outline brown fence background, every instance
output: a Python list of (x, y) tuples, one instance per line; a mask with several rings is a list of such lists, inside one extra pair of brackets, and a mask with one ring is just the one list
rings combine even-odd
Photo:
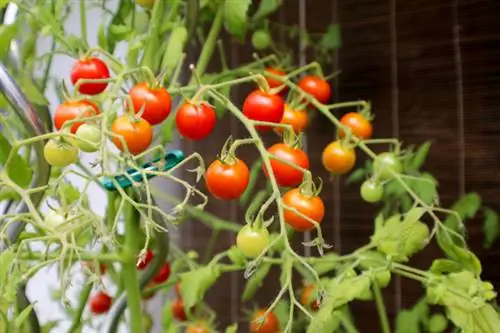
[[(500, 0), (284, 0), (285, 5), (274, 17), (285, 23), (298, 22), (312, 32), (324, 32), (328, 24), (337, 22), (341, 24), (343, 43), (342, 47), (335, 55), (335, 60), (325, 72), (341, 69), (343, 74), (333, 83), (336, 101), (371, 99), (376, 117), (374, 121), (375, 138), (398, 136), (407, 144), (419, 144), (430, 138), (434, 141), (425, 168), (439, 180), (440, 198), (444, 206), (449, 206), (463, 193), (473, 191), (479, 193), (487, 205), (499, 211), (500, 183), (500, 96)], [(327, 183), (322, 193), (327, 207), (327, 214), (323, 223), (324, 234), (335, 250), (346, 253), (367, 242), (372, 231), (375, 208), (362, 202), (358, 194), (358, 185), (346, 186), (345, 179), (337, 179)], [(240, 273), (226, 274), (207, 297), (218, 313), (221, 324), (225, 325), (238, 320), (243, 323), (245, 317), (239, 300), (245, 281)], [(500, 241), (487, 251), (483, 249), (482, 220), (479, 216), (468, 224), (470, 244), (484, 264), (483, 278), (494, 282), (496, 286), (500, 286)], [(216, 132), (205, 142), (194, 144), (185, 142), (182, 147), (188, 152), (195, 150), (202, 151), (207, 161), (213, 160), (229, 134), (237, 138), (245, 135), (245, 131), (234, 118), (226, 117), (216, 126)], [(307, 151), (310, 157), (313, 174), (328, 178), (320, 163), (321, 149), (335, 137), (333, 127), (317, 117), (313, 121), (307, 137)], [(420, 285), (406, 280), (394, 279), (385, 291), (386, 304), (392, 318), (402, 308), (411, 306), (421, 295)], [(183, 244), (188, 248), (202, 249), (208, 242), (210, 231), (199, 222), (184, 224), (181, 230)], [(378, 332), (378, 321), (373, 302), (358, 302), (354, 307), (360, 332)], [(208, 210), (228, 219), (243, 223), (243, 213), (236, 204), (211, 200)], [(252, 59), (248, 47), (238, 45), (233, 41), (225, 40), (230, 64), (234, 66)], [(255, 304), (266, 305), (279, 291), (275, 275), (256, 296)], [(423, 268), (427, 267), (433, 257), (441, 254), (435, 245), (414, 257), (411, 263)], [(234, 243), (234, 235), (223, 234), (217, 246), (217, 250), (223, 250)], [(243, 148), (240, 155), (249, 163), (257, 156), (255, 151)], [(314, 60), (296, 45), (298, 58), (302, 63)], [(239, 102), (252, 87), (243, 87), (232, 93)]]

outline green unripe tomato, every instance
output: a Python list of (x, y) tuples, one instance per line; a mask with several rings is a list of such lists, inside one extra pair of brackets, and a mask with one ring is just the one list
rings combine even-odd
[(154, 5), (155, 1), (156, 0), (136, 0), (136, 3), (141, 6), (148, 9), (152, 9)]
[(238, 232), (236, 242), (237, 246), (247, 258), (253, 259), (259, 256), (262, 252), (269, 244), (269, 231), (265, 228), (257, 229), (247, 224)]
[(377, 284), (380, 288), (384, 288), (388, 286), (391, 280), (391, 272), (388, 270), (383, 270), (385, 271), (378, 272), (375, 274), (375, 278), (377, 282)]
[(44, 156), (48, 164), (52, 166), (59, 167), (64, 167), (74, 163), (78, 161), (79, 150), (74, 140), (70, 139), (64, 139), (64, 141), (59, 142), (58, 140), (52, 139), (45, 144), (44, 150)]
[(77, 139), (77, 143), (80, 149), (85, 152), (94, 152), (98, 150), (101, 139), (101, 131), (97, 126), (88, 124), (82, 124), (78, 129), (76, 133)]
[(440, 333), (445, 331), (448, 325), (448, 320), (441, 314), (436, 314), (431, 316), (429, 320), (428, 327), (430, 333)]
[(382, 199), (384, 192), (383, 186), (379, 183), (375, 181), (371, 180), (367, 180), (361, 185), (360, 192), (361, 196), (363, 200), (370, 203), (374, 203), (378, 202)]
[(400, 160), (394, 153), (390, 152), (385, 152), (380, 154), (375, 158), (373, 166), (374, 174), (383, 180), (387, 180), (393, 178), (393, 173), (400, 174), (403, 170), (403, 166)]
[(151, 332), (154, 323), (151, 317), (148, 313), (143, 313), (142, 318), (142, 322), (144, 330), (143, 332), (147, 333)]
[(262, 50), (267, 48), (270, 46), (271, 42), (271, 37), (267, 31), (265, 30), (257, 30), (253, 33), (252, 38), (252, 44), (254, 48), (258, 50)]

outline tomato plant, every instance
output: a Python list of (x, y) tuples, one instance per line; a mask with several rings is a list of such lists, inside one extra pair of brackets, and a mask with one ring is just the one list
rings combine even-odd
[(269, 312), (266, 314), (266, 309), (262, 309), (254, 313), (250, 326), (250, 333), (278, 333), (280, 328), (278, 319), (273, 312)]
[(214, 129), (216, 121), (216, 115), (212, 106), (205, 102), (195, 104), (191, 102), (186, 102), (178, 110), (176, 114), (176, 125), (179, 132), (182, 136), (192, 140), (200, 140), (208, 136)]
[(306, 76), (300, 80), (299, 85), (300, 89), (304, 92), (314, 97), (318, 101), (324, 104), (328, 103), (330, 101), (332, 94), (330, 85), (323, 79), (317, 76)]
[(182, 300), (183, 299), (177, 299), (172, 303), (171, 310), (173, 315), (176, 320), (181, 321), (185, 321), (187, 320), (187, 316), (185, 312), (184, 303)]
[(96, 95), (102, 93), (106, 88), (108, 84), (107, 82), (88, 82), (86, 81), (103, 80), (109, 79), (110, 73), (106, 64), (98, 58), (92, 57), (87, 59), (78, 59), (73, 66), (71, 72), (71, 82), (78, 87), (78, 91), (82, 94), (91, 95)]
[(97, 115), (101, 112), (96, 105), (91, 102), (87, 100), (81, 100), (79, 101), (67, 101), (59, 105), (56, 109), (54, 116), (54, 124), (55, 128), (59, 130), (63, 127), (66, 122), (71, 121), (70, 131), (75, 134), (78, 129), (84, 122), (76, 121), (79, 119), (83, 119)]
[(150, 249), (147, 249), (144, 256), (139, 259), (137, 263), (137, 269), (142, 270), (143, 270), (146, 268), (153, 258), (154, 254), (153, 253)]
[[(284, 100), (278, 95), (262, 91), (263, 90), (255, 90), (247, 96), (243, 104), (243, 113), (247, 118), (256, 121), (271, 123), (279, 123), (283, 117), (284, 111)], [(257, 125), (255, 128), (261, 131), (267, 131), (272, 129), (272, 127), (265, 125)]]
[(383, 187), (379, 182), (372, 180), (368, 180), (364, 182), (363, 183), (360, 188), (360, 194), (364, 201), (372, 203), (378, 202), (382, 199), (384, 192)]
[(325, 168), (330, 172), (334, 174), (341, 175), (346, 173), (352, 170), (355, 164), (356, 160), (356, 156), (354, 150), (339, 141), (334, 141), (327, 146), (323, 151), (322, 156), (322, 161)]
[(238, 247), (246, 257), (251, 258), (255, 258), (259, 256), (265, 249), (269, 244), (269, 233), (266, 228), (261, 228), (253, 227), (249, 225), (245, 225), (237, 234), (236, 242)]
[[(285, 143), (278, 143), (268, 148), (268, 152), (272, 157), (270, 164), (278, 185), (285, 187), (290, 187), (298, 185), (302, 180), (304, 176), (304, 172), (301, 169), (309, 169), (309, 160), (307, 154), (299, 148), (295, 148)], [(264, 165), (264, 172), (268, 177), (268, 172)]]
[(215, 197), (224, 200), (230, 200), (239, 198), (246, 189), (249, 181), (249, 170), (246, 164), (242, 161), (238, 159), (226, 161), (222, 161), (218, 159), (212, 162), (208, 168), (205, 177), (208, 191)]
[[(364, 116), (359, 113), (355, 112), (351, 112), (344, 115), (340, 120), (341, 124), (346, 126), (350, 128), (353, 135), (361, 139), (367, 139), (371, 138), (373, 133), (373, 129), (372, 125)], [(344, 132), (339, 130), (340, 136), (344, 136)]]
[(97, 126), (88, 124), (83, 124), (77, 129), (76, 134), (78, 147), (85, 152), (93, 152), (97, 151), (101, 142), (101, 131)]
[(313, 285), (306, 285), (303, 290), (300, 298), (301, 302), (301, 304), (315, 311), (319, 310), (320, 304), (317, 293), (317, 288)]
[(396, 174), (400, 174), (403, 170), (403, 166), (401, 162), (397, 156), (393, 153), (389, 152), (379, 154), (374, 161), (374, 175), (380, 177), (380, 179), (385, 180), (392, 178)]
[(313, 220), (318, 224), (322, 222), (325, 212), (325, 207), (321, 198), (317, 196), (312, 196), (302, 193), (300, 189), (296, 188), (286, 192), (283, 196), (283, 202), (286, 207), (284, 214), (284, 218), (287, 224), (288, 224), (294, 229), (298, 231), (306, 231), (314, 228)]
[(147, 83), (142, 82), (130, 88), (129, 95), (134, 113), (142, 112), (141, 117), (146, 120), (152, 125), (156, 125), (161, 123), (167, 118), (171, 111), (172, 103), (170, 95), (166, 89), (161, 87), (156, 88), (152, 87)]
[[(309, 123), (309, 117), (306, 110), (293, 110), (290, 106), (286, 104), (284, 113), (282, 118), (280, 122), (282, 124), (290, 125), (296, 134), (303, 133)], [(285, 130), (281, 127), (276, 127), (275, 130), (279, 133), (281, 133)]]
[[(153, 137), (153, 131), (149, 122), (144, 119), (132, 119), (127, 115), (123, 115), (117, 118), (116, 118), (111, 127), (111, 131), (114, 133), (113, 141), (117, 148), (123, 151), (129, 150), (128, 151), (133, 154), (139, 154), (146, 150), (151, 144)], [(123, 139), (125, 146), (121, 143)]]
[(90, 298), (89, 305), (91, 312), (95, 314), (103, 314), (107, 312), (108, 312), (111, 307), (112, 303), (112, 298), (105, 292), (102, 291), (97, 293)]
[(47, 142), (44, 148), (44, 155), (45, 159), (50, 166), (60, 167), (64, 167), (77, 162), (79, 154), (79, 150), (76, 143), (73, 139), (64, 139), (60, 140), (52, 139)]

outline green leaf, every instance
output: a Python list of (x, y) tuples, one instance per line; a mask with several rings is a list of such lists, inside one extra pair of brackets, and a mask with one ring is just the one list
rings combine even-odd
[(41, 333), (48, 333), (52, 332), (52, 330), (60, 323), (57, 321), (48, 321), (50, 322), (46, 322), (41, 328)]
[(209, 265), (211, 266), (202, 267), (192, 271), (180, 274), (181, 286), (181, 293), (185, 308), (190, 309), (202, 300), (206, 292), (217, 280), (221, 273), (219, 265)]
[(484, 247), (487, 249), (491, 248), (494, 242), (499, 238), (500, 234), (500, 218), (497, 212), (490, 208), (484, 208), (484, 221), (483, 228), (485, 237), (484, 242)]
[[(456, 212), (461, 218), (464, 222), (468, 219), (474, 217), (481, 206), (481, 200), (480, 196), (476, 193), (468, 193), (458, 200), (450, 209)], [(449, 215), (444, 222), (447, 227), (455, 231), (463, 234), (464, 229), (460, 222), (455, 215)]]
[(282, 0), (262, 0), (259, 7), (253, 17), (253, 21), (257, 21), (271, 14), (279, 8), (282, 3)]
[(224, 21), (227, 31), (236, 36), (237, 38), (242, 39), (245, 33), (246, 27), (247, 17), (247, 13), (252, 2), (251, 0), (224, 0)]
[(460, 271), (462, 269), (461, 265), (454, 261), (447, 259), (435, 259), (432, 264), (429, 270), (434, 273), (438, 274), (447, 273), (451, 273)]
[(19, 314), (15, 320), (15, 327), (19, 329), (26, 321), (28, 318), (28, 317), (33, 310), (34, 305), (35, 304), (31, 303)]
[(406, 214), (402, 222), (402, 224), (411, 224), (415, 223), (420, 220), (425, 213), (426, 213), (426, 209), (421, 207), (418, 207), (414, 208)]
[(341, 36), (341, 32), (340, 25), (338, 24), (330, 24), (327, 29), (327, 31), (325, 35), (323, 35), (323, 36), (319, 42), (322, 47), (327, 50), (334, 50), (340, 48), (342, 44)]
[(8, 173), (9, 178), (18, 185), (26, 189), (30, 184), (33, 174), (32, 170), (27, 162), (20, 155), (16, 154), (10, 159), (8, 166), (4, 166), (10, 154), (12, 148), (9, 142), (4, 135), (0, 132), (0, 165), (7, 167)]
[(338, 265), (338, 261), (339, 255), (338, 255), (334, 253), (328, 253), (320, 258), (311, 265), (313, 269), (317, 272), (318, 275), (322, 275), (330, 272), (334, 270)]
[(309, 325), (306, 333), (319, 333), (317, 332), (326, 333), (332, 333), (336, 331), (340, 325), (340, 321), (342, 313), (338, 311), (333, 311), (333, 307), (328, 307), (326, 301), (319, 310), (314, 316)]
[(12, 263), (14, 262), (15, 256), (15, 255), (11, 249), (9, 247), (9, 249), (5, 251), (0, 254), (0, 263), (1, 261), (0, 270), (0, 286), (1, 286), (5, 285), (10, 272)]
[(162, 324), (163, 328), (166, 328), (171, 327), (174, 321), (172, 310), (172, 307), (173, 301), (168, 301), (164, 304), (162, 312)]
[(40, 105), (41, 106), (47, 106), (49, 103), (44, 94), (33, 81), (30, 73), (26, 72), (21, 74), (19, 78), (19, 82), (21, 87), (27, 98), (31, 103)]
[(250, 300), (254, 295), (257, 290), (261, 287), (263, 283), (263, 279), (267, 276), (272, 265), (269, 263), (260, 263), (251, 277), (247, 281), (245, 288), (242, 295), (242, 300), (245, 301)]
[(420, 333), (419, 324), (419, 319), (418, 314), (408, 310), (403, 310), (397, 315), (396, 322), (396, 326), (395, 333)]
[(6, 7), (10, 2), (12, 0), (0, 0), (0, 9), (2, 9)]
[(365, 178), (366, 172), (367, 171), (363, 168), (359, 168), (354, 171), (350, 173), (346, 180), (346, 183), (349, 184), (353, 183), (358, 182)]
[(120, 41), (128, 39), (129, 35), (133, 32), (132, 31), (129, 26), (125, 25), (111, 25), (109, 28), (109, 34), (110, 38), (114, 41)]
[(280, 299), (277, 304), (273, 310), (273, 312), (276, 316), (277, 317), (282, 329), (283, 329), (285, 324), (287, 323), (289, 316), (290, 303), (286, 300), (284, 299)]
[(423, 173), (420, 177), (420, 180), (415, 179), (409, 180), (408, 184), (411, 187), (424, 203), (431, 205), (434, 203), (438, 196), (437, 189), (438, 184), (436, 180), (431, 174), (427, 173)]
[(232, 326), (227, 327), (225, 333), (237, 333), (238, 325), (239, 324), (235, 323), (231, 325)]
[(420, 146), (415, 154), (411, 160), (408, 167), (408, 171), (418, 171), (424, 163), (428, 154), (431, 145), (431, 141), (426, 141)]
[(2, 24), (4, 25), (0, 25), (0, 60), (5, 60), (7, 57), (10, 47), (11, 41), (15, 38), (17, 31), (17, 26), (16, 24), (8, 25)]
[(107, 51), (109, 50), (108, 38), (106, 35), (106, 29), (105, 31), (106, 26), (105, 25), (101, 23), (98, 30), (98, 45), (103, 49)]
[(233, 245), (226, 253), (228, 257), (229, 257), (233, 264), (240, 266), (243, 266), (247, 261), (242, 251), (235, 245)]
[(188, 32), (185, 27), (179, 26), (174, 29), (170, 35), (168, 43), (165, 50), (163, 58), (161, 62), (161, 71), (165, 73), (169, 78), (182, 58), (185, 42), (186, 44)]
[(481, 264), (479, 260), (474, 253), (455, 244), (447, 231), (441, 228), (438, 228), (436, 239), (440, 247), (448, 257), (459, 263), (466, 269), (470, 271), (479, 276), (482, 270)]

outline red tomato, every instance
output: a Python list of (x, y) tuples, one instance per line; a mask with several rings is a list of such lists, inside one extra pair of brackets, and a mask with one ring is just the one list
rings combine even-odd
[(180, 298), (182, 296), (181, 293), (180, 287), (181, 287), (179, 282), (178, 281), (175, 285), (175, 293), (178, 298)]
[[(267, 93), (261, 90), (255, 90), (246, 97), (243, 106), (243, 112), (246, 117), (252, 120), (266, 122), (279, 123), (283, 117), (284, 111), (284, 101), (280, 96)], [(258, 125), (254, 127), (261, 131), (267, 131), (272, 129), (272, 127)]]
[(271, 67), (265, 69), (265, 71), (264, 75), (266, 78), (268, 84), (271, 89), (277, 88), (283, 86), (282, 90), (280, 90), (280, 95), (282, 95), (286, 93), (288, 89), (288, 88), (285, 84), (284, 86), (284, 81), (276, 78), (271, 77), (265, 74), (267, 73), (274, 74), (272, 75), (283, 77), (287, 76), (285, 72), (279, 69)]
[(307, 308), (309, 308), (313, 310), (313, 311), (317, 311), (319, 308), (320, 304), (316, 294), (316, 287), (313, 285), (307, 285), (303, 290), (301, 296), (301, 304)]
[[(373, 128), (371, 123), (364, 117), (359, 113), (355, 112), (351, 112), (344, 115), (339, 121), (344, 125), (345, 125), (351, 129), (353, 135), (354, 135), (360, 139), (370, 139), (373, 133)], [(344, 135), (343, 131), (339, 131), (339, 134), (342, 138)]]
[(187, 320), (187, 316), (185, 312), (184, 305), (182, 299), (176, 299), (172, 305), (172, 309), (173, 317), (179, 321), (185, 321)]
[[(307, 196), (301, 193), (300, 189), (296, 188), (286, 192), (282, 199), (284, 204), (290, 208), (295, 209), (302, 214), (319, 223), (321, 223), (324, 217), (325, 209), (324, 204), (321, 198), (317, 196)], [(314, 224), (308, 220), (289, 209), (284, 209), (284, 216), (285, 222), (291, 226), (295, 231), (306, 231), (314, 228)]]
[(215, 126), (216, 120), (216, 115), (214, 109), (207, 102), (202, 102), (198, 105), (189, 102), (185, 102), (179, 109), (176, 114), (176, 125), (180, 134), (185, 137), (192, 140), (199, 140), (204, 138), (212, 132)]
[[(143, 119), (133, 120), (132, 121), (128, 115), (123, 115), (117, 118), (116, 118), (112, 125), (111, 130), (115, 135), (122, 136), (128, 148), (129, 152), (135, 155), (145, 151), (151, 143), (153, 138), (153, 131), (151, 126), (147, 120)], [(117, 148), (125, 152), (125, 150), (120, 139), (114, 136), (112, 139)]]
[(82, 119), (82, 121), (74, 122), (71, 126), (71, 133), (75, 134), (79, 127), (85, 123), (84, 118), (94, 116), (99, 114), (100, 112), (99, 108), (91, 102), (86, 100), (79, 101), (67, 101), (61, 104), (56, 108), (54, 116), (54, 125), (57, 130), (61, 129), (66, 121), (69, 121), (77, 119)]
[(239, 198), (246, 189), (249, 181), (249, 170), (247, 166), (243, 161), (236, 159), (235, 163), (225, 163), (219, 160), (212, 162), (208, 168), (205, 176), (207, 189), (216, 198), (223, 200), (230, 200)]
[[(91, 57), (86, 59), (80, 59), (76, 61), (72, 68), (70, 77), (73, 85), (77, 84), (78, 80), (83, 79), (90, 79), (95, 80), (102, 79), (106, 79), (110, 78), (110, 74), (109, 70), (107, 66), (103, 61), (98, 58)], [(104, 91), (109, 83), (105, 82), (95, 83), (87, 82), (79, 85), (78, 91), (83, 94), (90, 95), (95, 95), (100, 93)]]
[[(270, 163), (278, 185), (285, 187), (290, 187), (295, 186), (302, 182), (303, 178), (303, 172), (293, 167), (275, 159), (271, 158)], [(309, 161), (308, 157), (304, 151), (298, 148), (294, 148), (284, 143), (277, 143), (266, 150), (271, 154), (305, 169), (309, 169)], [(267, 169), (263, 166), (264, 173), (268, 176)]]
[(166, 262), (160, 269), (159, 271), (153, 279), (153, 282), (157, 284), (160, 284), (165, 282), (169, 279), (170, 275), (170, 266), (168, 262)]
[[(309, 117), (307, 111), (303, 110), (293, 110), (290, 106), (286, 104), (285, 107), (285, 111), (282, 119), (280, 123), (285, 124), (291, 125), (293, 129), (296, 134), (303, 132), (308, 125), (309, 121)], [(281, 127), (276, 127), (276, 132), (281, 133), (285, 130)]]
[(103, 275), (106, 273), (107, 267), (105, 263), (99, 263), (99, 268), (99, 272), (95, 269), (97, 268), (96, 266), (93, 262), (87, 261), (85, 262), (83, 262), (82, 265), (86, 267), (93, 273), (101, 273), (99, 274)]
[(96, 294), (90, 298), (90, 311), (95, 314), (103, 314), (107, 312), (108, 312), (111, 307), (112, 303), (112, 298), (105, 292), (101, 291)]
[(129, 95), (132, 101), (134, 111), (137, 113), (143, 108), (142, 118), (148, 121), (152, 125), (156, 125), (162, 122), (167, 118), (171, 111), (172, 104), (170, 95), (166, 89), (161, 87), (159, 88), (150, 88), (147, 83), (140, 83), (131, 88)]
[(137, 265), (138, 270), (144, 270), (152, 259), (153, 259), (154, 254), (153, 253), (151, 250), (147, 249), (146, 252), (145, 256), (144, 256), (142, 261), (138, 262)]
[(325, 168), (330, 172), (337, 175), (341, 175), (346, 173), (350, 171), (355, 166), (356, 157), (354, 149), (347, 147), (337, 140), (329, 144), (324, 150), (322, 154), (322, 162)]
[(329, 102), (331, 98), (332, 93), (331, 88), (327, 81), (317, 76), (306, 76), (301, 79), (299, 83), (299, 87), (306, 93), (312, 95), (315, 99), (321, 103), (325, 104)]
[(279, 321), (275, 314), (273, 312), (269, 312), (262, 322), (259, 321), (259, 318), (265, 314), (266, 309), (261, 309), (254, 314), (251, 321), (250, 326), (250, 333), (278, 333), (280, 328)]
[(189, 325), (186, 331), (186, 333), (208, 333), (212, 332), (204, 325), (206, 324), (199, 322), (201, 323), (193, 324)]

